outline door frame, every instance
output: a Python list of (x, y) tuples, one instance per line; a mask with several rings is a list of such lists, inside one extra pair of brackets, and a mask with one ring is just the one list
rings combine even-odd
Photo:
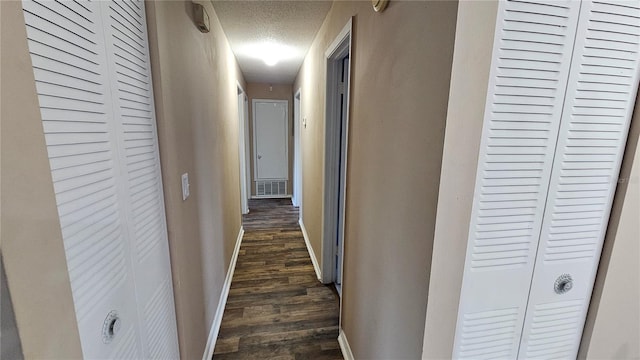
[[(336, 265), (335, 258), (338, 250), (334, 243), (334, 235), (337, 228), (342, 229), (342, 238), (341, 249), (342, 253), (340, 266), (342, 267), (344, 262), (344, 234), (346, 194), (346, 189), (349, 129), (350, 97), (350, 90), (352, 81), (351, 60), (349, 64), (348, 84), (345, 90), (347, 102), (347, 116), (341, 124), (340, 119), (341, 108), (337, 94), (339, 71), (342, 65), (341, 61), (346, 55), (352, 56), (352, 17), (350, 19), (325, 52), (326, 82), (325, 113), (324, 175), (322, 247), (321, 260), (322, 265), (321, 278), (322, 282), (326, 284), (333, 283), (336, 279), (335, 269)], [(339, 170), (340, 144), (343, 140), (344, 145), (344, 171), (341, 175), (341, 179), (337, 179)], [(339, 201), (338, 197), (339, 191), (343, 193), (343, 201)], [(341, 271), (340, 283), (344, 284), (342, 280), (344, 271)], [(342, 125), (342, 136), (339, 126)]]
[[(251, 166), (251, 147), (250, 130), (249, 107), (249, 97), (245, 91), (244, 98), (244, 134), (245, 156), (244, 158), (245, 164), (246, 179), (245, 180), (247, 201), (252, 198), (251, 191), (252, 190), (251, 183), (252, 179)], [(250, 213), (250, 208), (247, 206), (247, 213)]]
[(303, 175), (302, 168), (301, 134), (301, 89), (298, 89), (295, 93), (293, 98), (294, 104), (294, 115), (293, 119), (294, 137), (294, 151), (293, 168), (294, 166), (292, 200), (294, 206), (299, 207), (299, 218), (302, 218), (302, 175)]
[[(257, 176), (258, 172), (257, 163), (257, 143), (256, 128), (257, 130), (256, 121), (256, 103), (280, 103), (285, 105), (285, 118), (286, 122), (285, 131), (286, 147), (285, 145), (286, 169), (286, 178), (282, 179), (261, 179), (264, 180), (286, 180), (287, 187), (290, 186), (289, 181), (289, 144), (290, 140), (288, 100), (272, 99), (252, 99), (252, 126), (253, 148), (252, 152), (253, 166), (253, 181), (257, 183), (258, 179)], [(259, 198), (290, 198), (292, 195), (274, 195), (272, 196), (259, 196)], [(286, 188), (284, 192), (289, 192)]]
[(247, 99), (246, 92), (238, 81), (237, 86), (238, 96), (237, 100), (238, 104), (238, 139), (240, 180), (241, 214), (248, 214), (250, 210), (248, 204), (250, 188), (250, 178), (248, 182), (247, 180), (250, 176), (250, 169), (248, 165), (249, 162), (247, 158), (249, 141), (248, 136), (248, 114)]

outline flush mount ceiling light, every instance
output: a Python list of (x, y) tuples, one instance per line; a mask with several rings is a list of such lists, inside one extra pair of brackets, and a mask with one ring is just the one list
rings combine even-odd
[(251, 57), (262, 60), (267, 66), (274, 66), (281, 61), (293, 58), (295, 57), (296, 53), (295, 49), (289, 46), (275, 42), (275, 41), (268, 40), (263, 42), (246, 46), (245, 50)]
[(279, 61), (279, 57), (274, 53), (268, 53), (263, 56), (263, 60), (266, 65), (271, 66), (275, 66)]

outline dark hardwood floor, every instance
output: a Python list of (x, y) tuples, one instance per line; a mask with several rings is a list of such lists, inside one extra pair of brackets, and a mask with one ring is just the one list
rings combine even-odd
[(317, 279), (298, 222), (298, 210), (291, 205), (291, 199), (250, 200), (250, 214), (243, 216), (244, 235), (214, 354), (215, 360), (232, 359), (296, 359), (343, 359), (338, 343), (339, 301), (334, 288), (321, 284)]

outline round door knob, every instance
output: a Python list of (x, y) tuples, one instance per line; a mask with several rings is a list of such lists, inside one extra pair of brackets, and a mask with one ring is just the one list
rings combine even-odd
[(114, 310), (108, 314), (103, 323), (102, 335), (103, 339), (103, 343), (107, 344), (110, 343), (120, 330), (121, 326), (121, 320), (119, 317), (117, 312)]
[(558, 294), (563, 294), (571, 290), (573, 286), (573, 280), (570, 274), (561, 274), (556, 280), (554, 284), (554, 291)]
[(260, 155), (258, 155), (258, 159), (261, 159), (263, 157)]

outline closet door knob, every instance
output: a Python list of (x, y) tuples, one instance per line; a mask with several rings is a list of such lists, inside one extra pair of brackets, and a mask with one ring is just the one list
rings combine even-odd
[(561, 274), (556, 280), (554, 284), (554, 291), (558, 294), (563, 294), (571, 290), (573, 286), (573, 280), (570, 274)]
[(119, 317), (117, 312), (113, 309), (107, 316), (104, 321), (103, 326), (102, 333), (103, 339), (103, 343), (107, 344), (110, 343), (120, 330), (121, 326), (121, 321)]

